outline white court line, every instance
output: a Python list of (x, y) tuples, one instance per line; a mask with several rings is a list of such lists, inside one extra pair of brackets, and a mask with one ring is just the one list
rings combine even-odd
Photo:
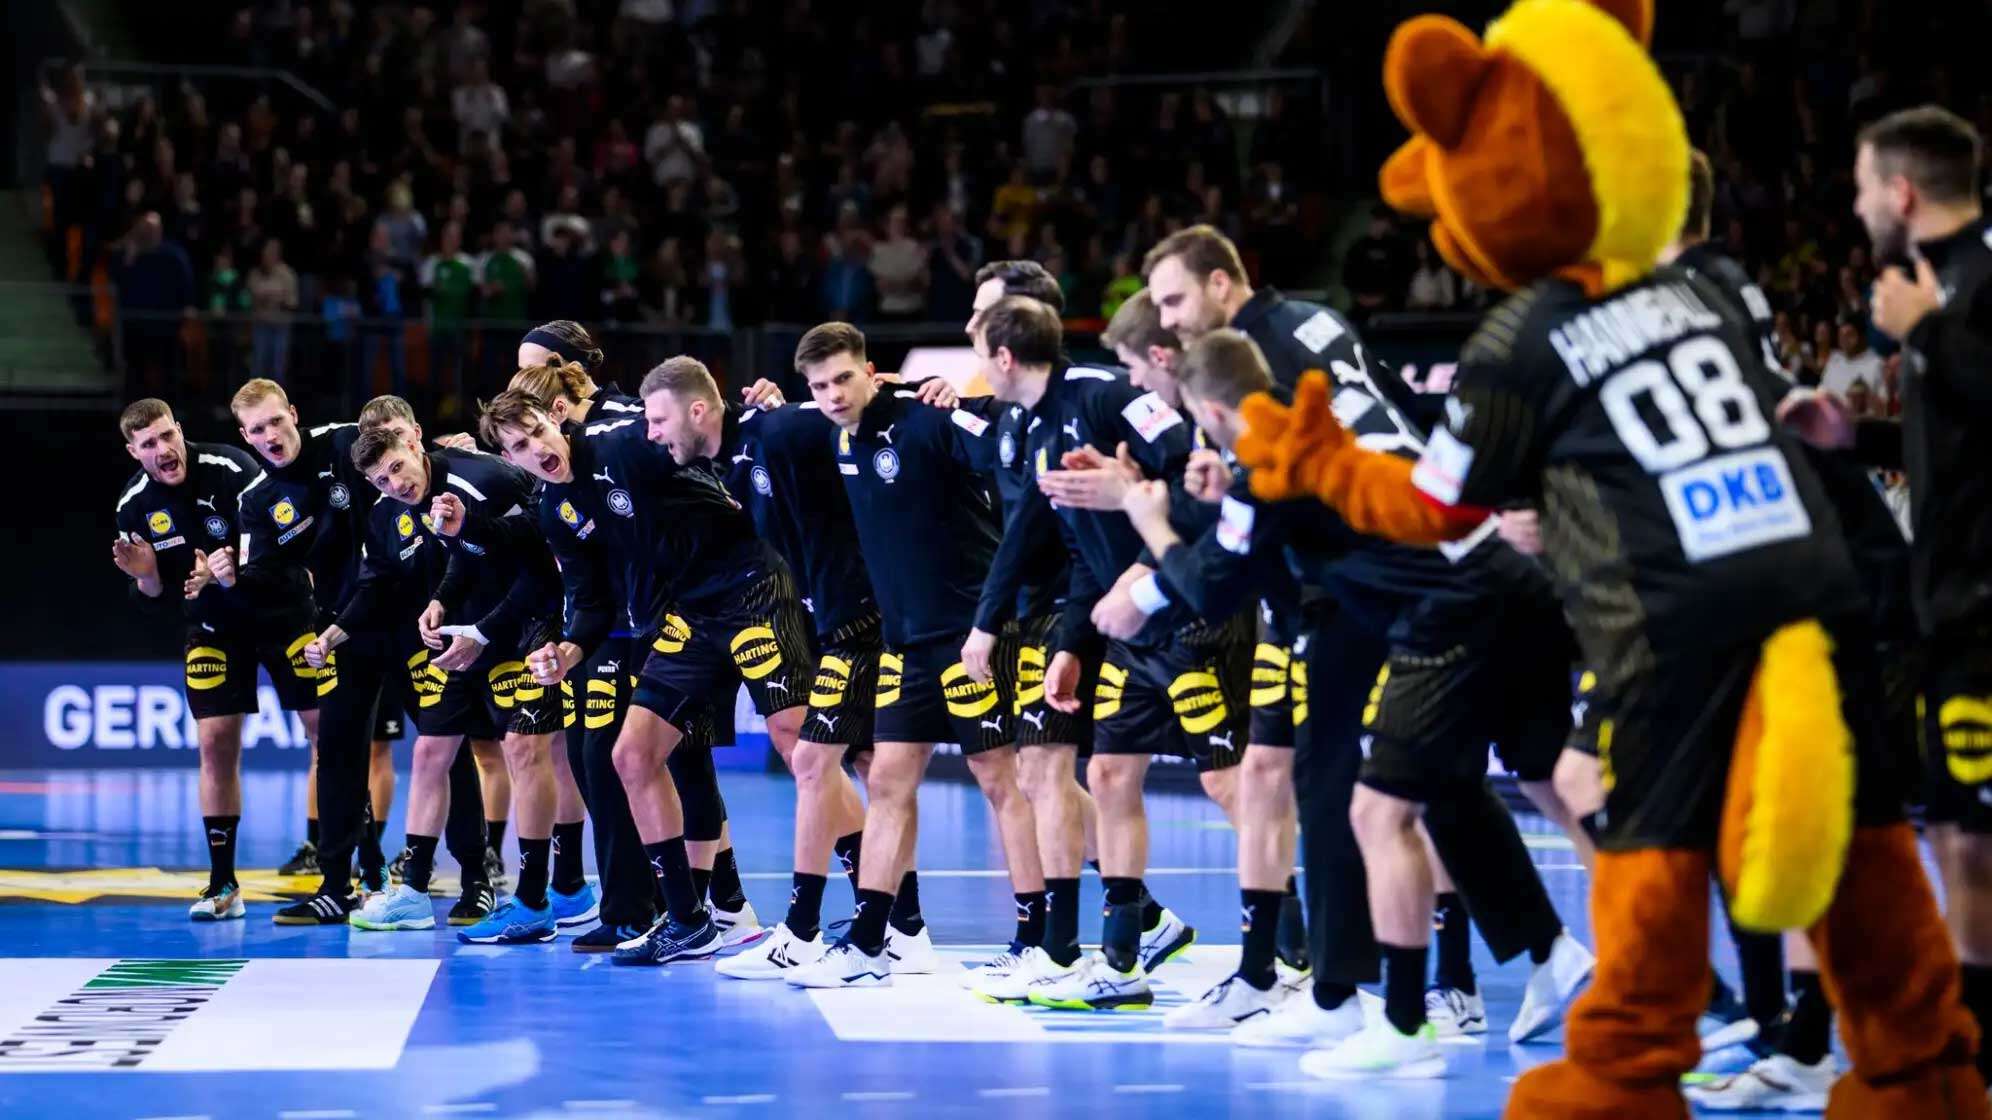
[(702, 1096), (702, 1103), (709, 1105), (730, 1105), (763, 1104), (772, 1103), (777, 1099), (775, 1094), (745, 1094), (726, 1096)]
[(1306, 1082), (1282, 1081), (1284, 1082), (1264, 1082), (1246, 1083), (1245, 1088), (1251, 1091), (1290, 1091), (1311, 1088), (1314, 1082)]
[(1180, 1084), (1140, 1084), (1123, 1084), (1114, 1086), (1113, 1091), (1118, 1094), (1163, 1094), (1184, 1092), (1185, 1087)]
[(845, 1101), (857, 1102), (880, 1101), (902, 1101), (915, 1099), (916, 1094), (908, 1091), (852, 1091), (841, 1093), (841, 1099)]
[(467, 1103), (440, 1103), (425, 1105), (423, 1109), (424, 1114), (439, 1115), (470, 1114), (495, 1112), (497, 1107), (493, 1102), (469, 1102)]
[(623, 1099), (590, 1100), (564, 1100), (561, 1105), (569, 1111), (621, 1111), (636, 1108), (638, 1101)]
[(1047, 1097), (1051, 1095), (1051, 1088), (1041, 1087), (1012, 1087), (990, 1088), (978, 1090), (978, 1096), (995, 1099), (1037, 1097)]
[(347, 1120), (358, 1116), (356, 1111), (348, 1109), (332, 1109), (330, 1110), (299, 1110), (279, 1111), (278, 1116), (281, 1120)]

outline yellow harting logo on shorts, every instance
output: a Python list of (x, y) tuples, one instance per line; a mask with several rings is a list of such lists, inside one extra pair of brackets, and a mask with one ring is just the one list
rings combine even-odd
[(1047, 662), (1043, 647), (1025, 644), (1018, 651), (1016, 695), (1013, 705), (1013, 714), (1021, 715), (1025, 706), (1043, 702)]
[(1127, 676), (1127, 669), (1107, 661), (1101, 666), (1094, 696), (1093, 719), (1102, 720), (1112, 716), (1120, 710)]
[(1374, 726), (1380, 711), (1381, 700), (1390, 675), (1390, 666), (1386, 663), (1380, 669), (1362, 714), (1362, 725), (1366, 727)]
[(730, 650), (735, 663), (744, 677), (750, 680), (761, 680), (782, 667), (783, 659), (773, 629), (764, 625), (756, 625), (742, 629), (730, 641)]
[(1001, 698), (992, 682), (979, 682), (971, 679), (964, 665), (958, 662), (943, 671), (940, 677), (947, 709), (952, 715), (962, 718), (974, 718), (984, 715), (996, 706)]
[(585, 729), (597, 729), (607, 726), (615, 720), (618, 703), (616, 682), (612, 679), (591, 678), (586, 682), (582, 720)]
[(1289, 693), (1293, 722), (1297, 727), (1307, 721), (1309, 713), (1309, 702), (1307, 665), (1304, 659), (1295, 657), (1290, 664)]
[(885, 652), (880, 655), (876, 685), (875, 708), (882, 708), (892, 705), (900, 699), (903, 671), (903, 658), (899, 653)]
[(1275, 644), (1261, 642), (1256, 645), (1249, 702), (1253, 708), (1273, 707), (1287, 700), (1292, 658), (1288, 650)]
[(439, 701), (449, 673), (429, 662), (429, 651), (419, 650), (408, 658), (407, 663), (411, 685), (418, 707), (427, 708), (435, 706)]
[(314, 632), (305, 632), (286, 647), (286, 656), (294, 675), (303, 680), (319, 680), (328, 672), (312, 668), (304, 658), (304, 649), (318, 637)]
[(687, 622), (681, 617), (675, 614), (667, 613), (664, 618), (662, 628), (653, 644), (653, 649), (658, 652), (669, 654), (681, 652), (692, 636), (692, 632)]
[(1957, 696), (1944, 701), (1938, 708), (1938, 725), (1949, 771), (1955, 780), (1972, 786), (1992, 779), (1992, 697)]
[(1173, 702), (1174, 711), (1183, 729), (1192, 734), (1206, 733), (1221, 725), (1230, 715), (1216, 674), (1205, 670), (1196, 670), (1181, 674), (1170, 684), (1168, 692)]
[(848, 690), (852, 667), (849, 661), (832, 655), (824, 655), (819, 661), (809, 700), (810, 707), (822, 709), (836, 708), (843, 703)]
[(510, 710), (516, 703), (523, 702), (529, 703), (544, 697), (544, 687), (535, 682), (527, 673), (525, 664), (521, 661), (506, 661), (493, 666), (489, 670), (487, 676), (494, 703), (502, 710)]
[(186, 656), (186, 686), (191, 690), (204, 691), (219, 687), (225, 682), (227, 671), (227, 657), (225, 651), (211, 646), (197, 646), (188, 650)]

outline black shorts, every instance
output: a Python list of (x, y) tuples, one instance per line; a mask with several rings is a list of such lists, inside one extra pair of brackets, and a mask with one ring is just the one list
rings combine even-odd
[(1930, 823), (1953, 825), (1972, 835), (1992, 834), (1992, 807), (1984, 799), (1992, 785), (1992, 634), (1979, 634), (1972, 640), (1932, 643), (1926, 650), (1916, 704), (1925, 774), (1926, 818)]
[[(1022, 620), (1007, 628), (1004, 638), (1015, 644), (1015, 700), (1013, 706), (1017, 746), (1073, 745), (1086, 754), (1090, 749), (1093, 728), (1089, 707), (1083, 704), (1077, 713), (1062, 712), (1048, 704), (1045, 694), (1045, 676), (1054, 653), (1050, 647), (1061, 617), (1053, 614)], [(1078, 696), (1090, 696), (1097, 680), (1098, 662), (1082, 663)], [(999, 638), (999, 659), (1005, 642)]]
[[(1295, 657), (1293, 647), (1269, 641), (1262, 624), (1260, 639), (1255, 644), (1251, 666), (1249, 744), (1292, 749), (1295, 743), (1296, 703), (1305, 703), (1304, 660)], [(1297, 686), (1295, 673), (1302, 675)]]
[(722, 694), (733, 695), (726, 683), (744, 677), (756, 709), (763, 717), (805, 704), (813, 665), (808, 614), (797, 597), (786, 570), (772, 573), (723, 610), (706, 615), (689, 612), (669, 614), (644, 663), (633, 701), (685, 732), (691, 722), (690, 708)]
[(562, 682), (562, 727), (571, 732), (592, 732), (611, 727), (620, 721), (629, 702), (635, 680), (629, 663), (634, 646), (628, 638), (611, 638), (602, 642), (592, 654), (580, 662)]
[[(1012, 682), (1000, 672), (990, 684), (973, 681), (959, 658), (964, 634), (881, 652), (877, 676), (873, 737), (875, 742), (933, 743), (954, 742), (968, 756), (1014, 743)], [(992, 663), (1001, 663), (1004, 645), (1000, 640)]]
[(1492, 746), (1508, 771), (1523, 781), (1548, 781), (1571, 730), (1570, 646), (1557, 638), (1565, 632), (1560, 614), (1532, 604), (1507, 603), (1461, 628), (1454, 641), (1418, 649), (1394, 646), (1380, 671), (1363, 716), (1364, 784), (1394, 797), (1423, 802), (1449, 787), (1483, 782), (1488, 772), (1488, 748)]
[(412, 694), (407, 674), (391, 674), (385, 684), (380, 702), (377, 708), (373, 736), (374, 743), (398, 741), (405, 733), (407, 715), (412, 706)]
[(536, 649), (556, 632), (549, 621), (537, 621), (527, 627), (526, 639), (517, 648), (486, 646), (476, 662), (462, 671), (450, 672), (435, 666), (429, 649), (419, 647), (404, 657), (410, 687), (415, 699), (412, 715), (418, 733), (425, 736), (461, 736), (474, 740), (499, 739), (508, 734), (549, 735), (562, 727), (563, 706), (557, 693), (552, 695), (529, 674), (518, 649)]
[(853, 623), (821, 639), (821, 648), (815, 659), (816, 672), (808, 696), (808, 711), (799, 737), (813, 743), (845, 745), (853, 753), (869, 748), (873, 741), (877, 679), (883, 643), (879, 619), (875, 616)]
[(1597, 737), (1600, 723), (1605, 719), (1601, 698), (1597, 693), (1598, 674), (1586, 667), (1578, 673), (1571, 706), (1571, 731), (1565, 746), (1570, 750), (1595, 758), (1601, 756)]
[(1242, 757), (1250, 721), (1247, 692), (1249, 646), (1243, 642), (1200, 644), (1176, 642), (1161, 646), (1135, 648), (1117, 640), (1109, 642), (1093, 697), (1095, 755), (1161, 755), (1193, 759), (1201, 773), (1236, 766)]
[(308, 629), (287, 636), (257, 639), (201, 633), (190, 634), (186, 641), (184, 686), (190, 712), (196, 719), (253, 714), (259, 710), (257, 668), (260, 663), (269, 675), (282, 711), (300, 712), (318, 709), (319, 673), (305, 662), (302, 651), (316, 636)]

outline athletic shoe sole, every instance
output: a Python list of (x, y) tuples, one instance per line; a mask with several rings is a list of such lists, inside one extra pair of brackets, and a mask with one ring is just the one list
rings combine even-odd
[(278, 915), (273, 917), (273, 924), (287, 926), (350, 926), (350, 916), (321, 918), (313, 916), (294, 917)]
[(1144, 962), (1144, 971), (1150, 973), (1179, 956), (1196, 942), (1197, 936), (1195, 927), (1185, 926), (1184, 932), (1174, 941)]
[(508, 945), (542, 944), (556, 941), (557, 931), (553, 929), (541, 930), (524, 937), (509, 937), (503, 934), (475, 937), (462, 932), (457, 933), (459, 941), (467, 944)]
[(436, 923), (434, 917), (406, 919), (383, 923), (375, 923), (364, 921), (355, 916), (349, 920), (349, 924), (355, 928), (367, 931), (380, 932), (434, 930)]
[(1058, 1000), (1035, 994), (1031, 995), (1027, 1001), (1032, 1005), (1049, 1009), (1076, 1011), (1138, 1011), (1151, 1009), (1154, 995), (1150, 992), (1137, 995), (1109, 997), (1097, 1000), (1078, 999)]
[(557, 928), (565, 929), (579, 926), (599, 924), (599, 902), (580, 913), (556, 918), (556, 924)]
[(719, 952), (729, 955), (748, 949), (767, 939), (773, 932), (772, 927), (760, 926), (752, 930), (739, 934), (737, 941), (733, 932), (723, 933)]

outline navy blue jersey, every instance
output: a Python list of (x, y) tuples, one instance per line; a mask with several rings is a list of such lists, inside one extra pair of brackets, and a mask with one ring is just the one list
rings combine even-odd
[[(1034, 479), (1058, 468), (1066, 452), (1089, 446), (1110, 457), (1123, 442), (1150, 477), (1179, 482), (1192, 447), (1192, 427), (1156, 394), (1135, 388), (1124, 376), (1103, 369), (1075, 366), (1054, 372), (1040, 400), (1030, 411), (1023, 452)], [(1063, 618), (1053, 644), (1057, 650), (1077, 650), (1092, 642), (1091, 606), (1143, 552), (1142, 539), (1121, 511), (1093, 511), (1052, 506), (1073, 556)], [(1155, 618), (1136, 644), (1156, 644), (1167, 632), (1167, 620)]]
[(830, 443), (836, 428), (812, 401), (764, 411), (726, 405), (721, 446), (713, 460), (729, 490), (745, 503), (762, 538), (775, 547), (796, 578), (817, 634), (825, 637), (878, 612), (847, 497), (838, 477)]
[[(188, 628), (223, 634), (251, 624), (258, 612), (230, 590), (211, 583), (196, 599), (187, 600), (180, 591), (192, 570), (194, 551), (213, 552), (235, 544), (239, 533), (238, 500), (245, 486), (260, 473), (259, 461), (246, 451), (225, 445), (188, 442), (185, 480), (171, 487), (140, 471), (128, 482), (117, 503), (115, 516), (117, 532), (131, 540), (148, 542), (154, 549), (162, 590), (157, 598), (144, 596), (133, 582), (130, 595), (144, 608), (181, 617)], [(313, 614), (309, 584), (299, 571), (291, 573), (288, 593), (263, 604), (263, 613), (310, 625)]]
[(359, 578), (361, 546), (366, 534), (366, 521), (377, 492), (352, 464), (350, 451), (360, 432), (355, 424), (339, 423), (302, 430), (299, 454), (283, 467), (264, 466), (239, 497), (241, 535), (238, 584), (256, 604), (282, 598), (302, 574), (307, 575), (321, 615), (330, 617), (342, 611)]
[[(1851, 455), (1805, 446), (1800, 450), (1818, 474), (1824, 491), (1836, 510), (1867, 599), (1869, 617), (1879, 635), (1906, 636), (1914, 632), (1915, 621), (1910, 599), (1910, 547), (1869, 471)], [(1764, 392), (1775, 400), (1795, 388), (1780, 366), (1773, 334), (1773, 314), (1769, 302), (1741, 266), (1704, 241), (1683, 251), (1674, 263), (1711, 281), (1755, 325), (1764, 361), (1760, 367), (1745, 366), (1745, 375), (1762, 384)]]
[[(531, 521), (532, 476), (496, 457), (478, 452), (443, 449), (430, 452), (424, 460), (431, 479), (424, 499), (413, 506), (383, 496), (370, 511), (360, 579), (338, 622), (349, 633), (375, 632), (399, 637), (431, 598), (444, 604), (446, 624), (475, 625), (490, 642), (503, 646), (516, 643), (530, 621), (551, 615), (557, 607), (553, 562)], [(445, 491), (459, 496), (466, 508), (466, 524), (455, 540), (435, 533), (429, 512), (433, 497)]]
[(1233, 317), (1230, 326), (1250, 336), (1264, 354), (1276, 385), (1291, 391), (1306, 371), (1320, 368), (1341, 383), (1364, 382), (1372, 394), (1384, 399), (1421, 430), (1428, 430), (1436, 423), (1443, 396), (1417, 393), (1379, 358), (1367, 351), (1353, 327), (1334, 310), (1311, 302), (1288, 299), (1272, 288), (1259, 288)]
[(997, 507), (981, 473), (988, 465), (992, 425), (968, 410), (935, 408), (919, 402), (911, 391), (882, 389), (866, 409), (855, 433), (839, 429), (829, 436), (854, 519), (887, 642), (897, 647), (965, 635), (974, 625), (979, 594), (998, 543)]
[(642, 418), (644, 410), (642, 399), (626, 394), (614, 381), (597, 383), (597, 391), (587, 399), (590, 405), (587, 420), (592, 423), (629, 418)]

